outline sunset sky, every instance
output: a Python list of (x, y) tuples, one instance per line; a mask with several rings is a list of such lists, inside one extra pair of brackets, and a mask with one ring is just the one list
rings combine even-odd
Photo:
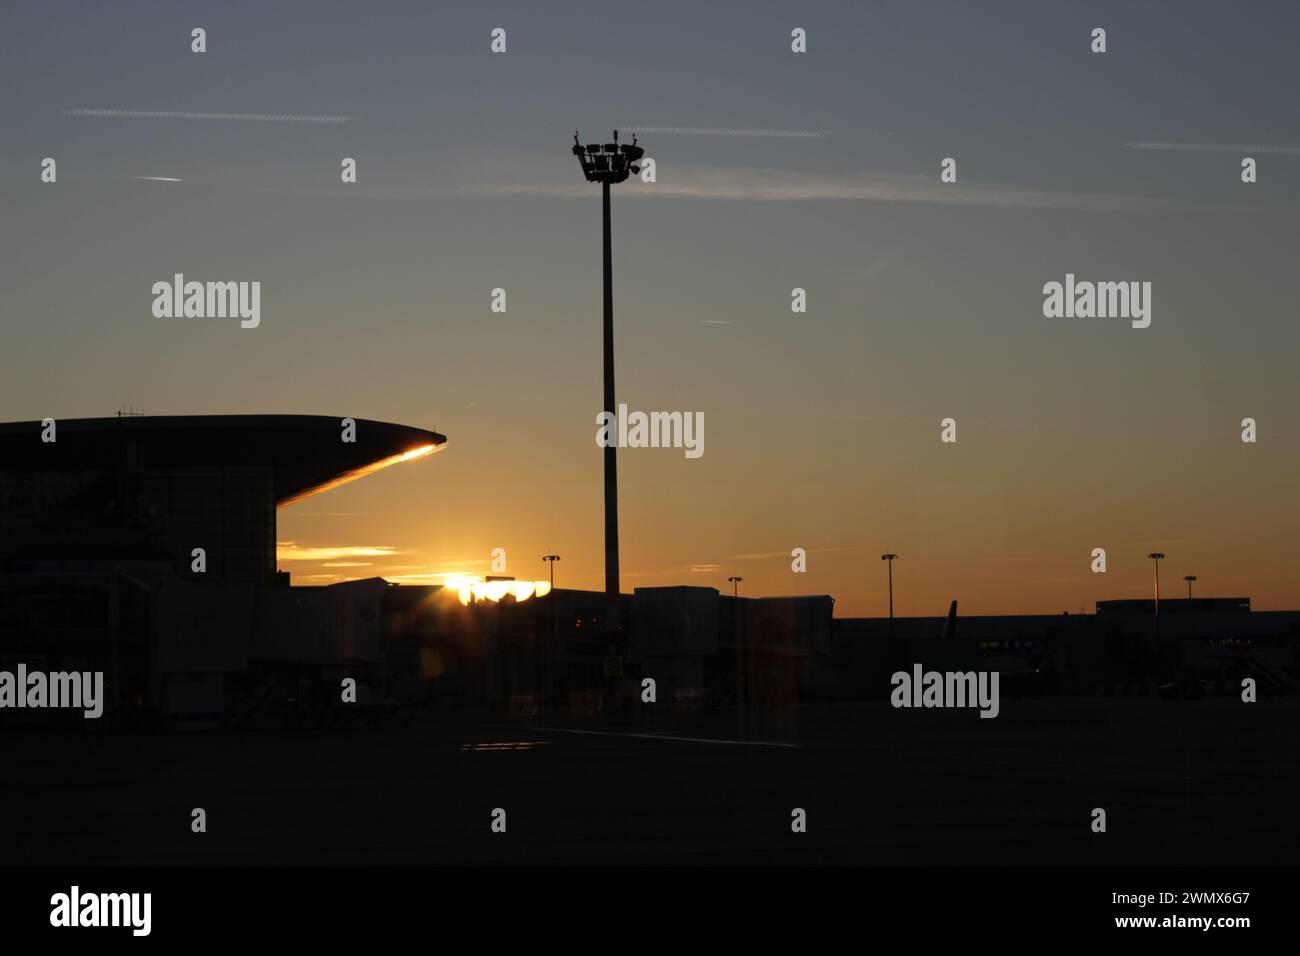
[[(544, 579), (543, 553), (559, 553), (558, 586), (601, 588), (600, 188), (584, 182), (570, 150), (574, 128), (599, 141), (617, 127), (749, 130), (750, 134), (642, 132), (659, 182), (617, 185), (613, 213), (618, 398), (633, 409), (704, 412), (706, 453), (695, 461), (670, 448), (619, 452), (623, 587), (682, 584), (722, 587), (739, 573), (746, 595), (832, 594), (838, 617), (886, 613), (884, 551), (896, 552), (895, 605), (901, 615), (942, 614), (955, 597), (963, 614), (1078, 611), (1101, 599), (1151, 595), (1151, 550), (1163, 551), (1162, 594), (1184, 596), (1183, 574), (1197, 574), (1197, 595), (1251, 595), (1257, 609), (1300, 607), (1300, 388), (1296, 302), (1300, 158), (1296, 6), (1261, 3), (1228, 20), (1223, 5), (887, 3), (739, 4), (505, 4), (351, 3), (5, 3), (0, 13), (1, 421), (109, 415), (126, 403), (156, 415), (307, 413), (401, 422), (446, 434), (447, 448), (280, 511), (281, 564), (300, 585), (363, 577), (438, 583), (448, 573), (487, 574), (492, 548), (506, 548), (509, 574)], [(1086, 280), (1152, 282), (1152, 326), (1138, 331), (1122, 320), (1044, 318), (1042, 286), (1070, 274)], [(261, 324), (153, 317), (151, 286), (180, 272), (188, 279), (262, 282)], [(256, 121), (83, 115), (87, 109), (348, 117), (348, 122)], [(1240, 182), (1241, 157), (1258, 160), (1258, 183)], [(958, 183), (939, 183), (942, 158), (957, 159)], [(1095, 26), (1108, 29), (1108, 53), (1089, 52)], [(358, 183), (340, 183), (342, 158), (357, 159)], [(791, 288), (807, 289), (808, 313), (791, 313)], [(1089, 573), (1095, 547), (1108, 549), (1108, 573)], [(790, 52), (792, 28), (808, 30), (808, 53)], [(493, 27), (507, 30), (507, 53), (488, 51)], [(808, 573), (791, 573), (793, 547), (808, 550)], [(956, 418), (958, 442), (940, 443), (942, 418)], [(208, 53), (190, 52), (194, 26), (207, 29)], [(489, 311), (494, 287), (508, 291), (508, 313)], [(45, 156), (57, 159), (58, 183), (39, 181)], [(1258, 443), (1240, 441), (1242, 418), (1258, 421)]]

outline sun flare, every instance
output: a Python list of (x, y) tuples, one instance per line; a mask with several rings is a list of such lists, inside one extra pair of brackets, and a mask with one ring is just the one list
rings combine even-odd
[(550, 583), (545, 581), (509, 580), (484, 580), (478, 577), (469, 575), (449, 575), (444, 583), (447, 588), (456, 592), (462, 605), (468, 605), (475, 601), (485, 601), (498, 602), (507, 595), (513, 596), (516, 601), (521, 602), (533, 597), (544, 597), (550, 590)]

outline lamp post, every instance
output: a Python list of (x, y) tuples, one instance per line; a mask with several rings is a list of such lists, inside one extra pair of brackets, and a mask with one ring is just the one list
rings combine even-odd
[(1155, 562), (1155, 596), (1154, 605), (1155, 627), (1156, 634), (1159, 635), (1160, 631), (1159, 602), (1159, 560), (1165, 558), (1165, 554), (1160, 552), (1154, 552), (1147, 555)]
[(733, 592), (735, 612), (734, 635), (736, 650), (736, 687), (737, 709), (737, 725), (738, 735), (742, 738), (746, 736), (746, 719), (744, 681), (743, 677), (744, 673), (745, 659), (741, 637), (740, 628), (741, 617), (738, 596), (738, 585), (743, 581), (743, 577), (737, 576), (731, 576), (727, 580), (733, 584)]
[(898, 556), (893, 553), (887, 553), (881, 556), (882, 560), (888, 562), (888, 582), (889, 604), (889, 636), (892, 637), (894, 628), (893, 624), (894, 620), (892, 589), (892, 563)]
[[(615, 130), (612, 143), (582, 145), (575, 131), (572, 152), (578, 159), (585, 177), (590, 182), (599, 182), (602, 186), (603, 214), (603, 390), (604, 412), (616, 414), (614, 375), (611, 229), (610, 220), (610, 185), (625, 181), (629, 175), (640, 171), (636, 164), (645, 152), (637, 145), (635, 135), (632, 145), (620, 145)], [(620, 593), (616, 458), (616, 442), (608, 442), (604, 449), (604, 491), (606, 594), (615, 597)]]
[[(560, 555), (548, 554), (543, 556), (543, 560), (548, 563), (550, 574), (550, 589), (549, 593), (552, 622), (552, 639), (549, 650), (542, 658), (549, 663), (552, 655), (555, 651), (558, 640), (558, 628), (555, 599), (554, 578), (554, 570), (555, 562), (561, 560)], [(550, 684), (550, 667), (547, 666), (547, 683)], [(549, 701), (550, 693), (548, 688), (547, 696)]]
[(1188, 590), (1188, 599), (1192, 600), (1192, 583), (1199, 579), (1194, 575), (1188, 575), (1183, 578), (1187, 582)]

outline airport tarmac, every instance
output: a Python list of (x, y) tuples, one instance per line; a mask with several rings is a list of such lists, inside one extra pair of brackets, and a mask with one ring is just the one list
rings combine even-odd
[[(0, 865), (235, 865), (488, 864), (1233, 865), (1294, 864), (1300, 839), (1295, 804), (1300, 771), (1300, 699), (1243, 704), (1231, 698), (1188, 701), (1128, 699), (1007, 700), (997, 720), (983, 720), (973, 711), (893, 710), (886, 702), (803, 706), (793, 721), (769, 716), (739, 743), (735, 713), (660, 715), (653, 726), (632, 717), (577, 719), (418, 711), (381, 726), (283, 731), (128, 734), (0, 731), (0, 798), (7, 824)], [(206, 810), (207, 833), (191, 833), (191, 810)], [(1107, 833), (1092, 833), (1092, 810), (1106, 809)], [(806, 811), (807, 833), (790, 832), (793, 809)], [(505, 809), (506, 833), (490, 829), (497, 808)]]

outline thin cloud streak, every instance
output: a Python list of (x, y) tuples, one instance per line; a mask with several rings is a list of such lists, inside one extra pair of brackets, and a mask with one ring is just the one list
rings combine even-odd
[(1143, 150), (1192, 152), (1230, 152), (1257, 153), (1271, 155), (1300, 155), (1300, 147), (1292, 146), (1283, 146), (1171, 142), (1148, 141), (1144, 142), (1131, 142), (1124, 144), (1129, 148)]
[[(777, 558), (790, 558), (791, 554), (789, 550), (757, 553), (735, 554), (726, 556), (731, 560), (767, 560)], [(806, 554), (828, 553), (864, 550), (866, 545), (852, 546), (804, 549)]]
[(373, 516), (377, 513), (359, 512), (306, 512), (286, 511), (283, 517), (340, 517), (363, 516)]
[[(1074, 193), (990, 183), (941, 184), (936, 176), (868, 170), (832, 173), (753, 167), (725, 167), (678, 165), (659, 165), (659, 182), (647, 185), (634, 176), (620, 191), (620, 201), (677, 198), (746, 202), (838, 201), (909, 203), (1028, 209), (1059, 209), (1089, 212), (1156, 212), (1208, 208), (1204, 201), (1132, 195)], [(597, 193), (566, 160), (550, 155), (504, 156), (497, 150), (463, 158), (433, 180), (425, 170), (412, 171), (384, 181), (352, 185), (345, 190), (302, 181), (284, 169), (264, 170), (259, 176), (229, 174), (190, 183), (200, 188), (269, 193), (307, 198), (359, 201), (396, 200), (404, 202), (478, 197), (497, 198), (528, 197), (590, 201)], [(531, 178), (519, 179), (522, 169)]]
[(311, 547), (301, 547), (290, 541), (277, 544), (277, 559), (282, 562), (304, 561), (311, 562), (318, 562), (344, 560), (351, 558), (384, 557), (412, 552), (398, 550), (391, 547), (375, 546)]
[(61, 115), (113, 118), (148, 119), (172, 119), (298, 123), (346, 123), (352, 121), (353, 117), (347, 116), (292, 114), (226, 113), (116, 109), (74, 109), (61, 111)]
[(629, 126), (624, 128), (625, 133), (680, 135), (693, 135), (768, 138), (818, 139), (827, 139), (827, 134), (820, 131), (807, 131), (735, 128), (657, 126)]
[[(622, 191), (627, 198), (684, 198), (738, 201), (846, 201), (913, 203), (1034, 209), (1058, 209), (1099, 212), (1131, 212), (1186, 208), (1188, 202), (1132, 195), (1070, 193), (995, 184), (942, 184), (935, 177), (870, 171), (836, 175), (804, 173), (762, 168), (715, 169), (676, 167), (654, 184), (633, 183), (634, 188)], [(590, 198), (591, 192), (583, 183), (517, 182), (463, 187), (470, 194), (564, 198)]]

